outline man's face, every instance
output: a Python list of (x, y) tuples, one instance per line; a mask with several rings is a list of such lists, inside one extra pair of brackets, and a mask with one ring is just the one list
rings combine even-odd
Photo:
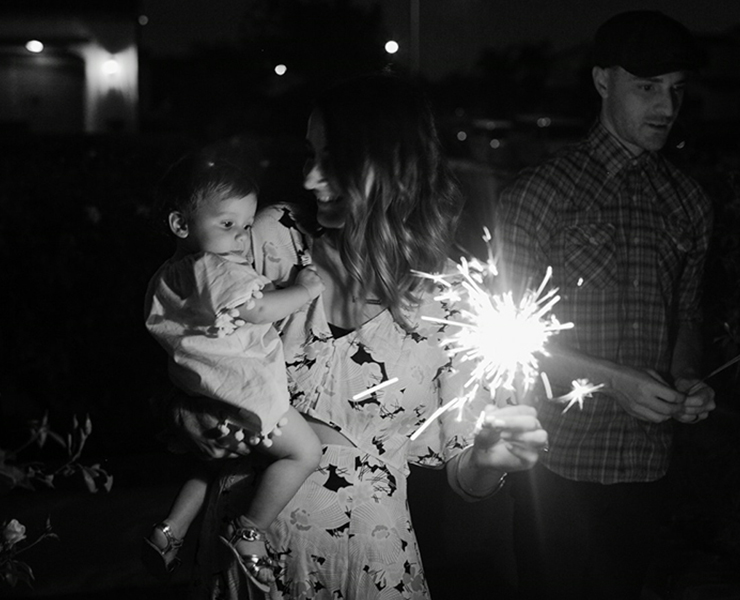
[(683, 70), (647, 78), (635, 76), (620, 67), (613, 67), (605, 69), (596, 66), (593, 70), (594, 83), (602, 99), (601, 117), (603, 125), (625, 145), (635, 156), (645, 151), (658, 151), (665, 145), (671, 129), (677, 117), (683, 100), (686, 77)]

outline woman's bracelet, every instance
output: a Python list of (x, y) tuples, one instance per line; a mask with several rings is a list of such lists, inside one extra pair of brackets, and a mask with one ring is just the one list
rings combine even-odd
[[(506, 480), (508, 473), (504, 471), (499, 480), (492, 489), (481, 494), (480, 492), (474, 491), (468, 486), (463, 483), (460, 473), (463, 456), (461, 456), (457, 462), (455, 473), (455, 480), (458, 487), (468, 496), (474, 499), (479, 500), (485, 499), (492, 496), (501, 490)], [(462, 451), (464, 453), (473, 446), (470, 446)]]

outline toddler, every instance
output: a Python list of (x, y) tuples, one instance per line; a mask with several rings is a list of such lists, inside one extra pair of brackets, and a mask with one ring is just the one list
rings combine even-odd
[(312, 265), (305, 266), (296, 276), (296, 284), (282, 289), (268, 289), (270, 281), (256, 273), (245, 257), (251, 251), (249, 230), (258, 204), (256, 184), (237, 166), (206, 150), (183, 157), (166, 174), (160, 186), (159, 209), (176, 241), (175, 255), (162, 265), (149, 283), (146, 300), (146, 327), (167, 352), (170, 379), (179, 390), (158, 408), (173, 439), (202, 459), (199, 470), (181, 487), (166, 518), (144, 540), (142, 556), (148, 568), (166, 577), (180, 563), (177, 554), (186, 533), (203, 504), (208, 484), (208, 461), (247, 455), (250, 443), (272, 460), (263, 474), (245, 518), (233, 524), (233, 536), (226, 542), (252, 584), (265, 593), (274, 579), (275, 562), (267, 556), (263, 532), (292, 497), (307, 476), (318, 466), (321, 445), (309, 425), (289, 404), (285, 366), (281, 343), (272, 323), (300, 309), (322, 292), (324, 285)]

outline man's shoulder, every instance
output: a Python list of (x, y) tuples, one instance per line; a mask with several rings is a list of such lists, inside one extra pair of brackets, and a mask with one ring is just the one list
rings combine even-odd
[(661, 151), (656, 153), (656, 157), (659, 167), (665, 171), (666, 175), (674, 180), (680, 181), (684, 185), (693, 189), (699, 190), (703, 189), (697, 181), (688, 171), (686, 167), (679, 166), (676, 160), (665, 152)]
[(544, 190), (551, 189), (558, 189), (573, 179), (577, 173), (581, 173), (586, 165), (592, 160), (589, 151), (588, 140), (584, 139), (565, 146), (548, 158), (538, 164), (525, 167), (513, 178), (508, 188), (512, 190), (527, 188), (535, 188)]

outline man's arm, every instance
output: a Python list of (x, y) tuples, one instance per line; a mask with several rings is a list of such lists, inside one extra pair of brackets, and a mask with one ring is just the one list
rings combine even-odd
[(584, 378), (593, 384), (605, 386), (600, 391), (615, 400), (625, 412), (638, 419), (655, 423), (661, 423), (681, 413), (684, 400), (684, 394), (670, 386), (653, 370), (641, 370), (596, 357), (552, 343), (548, 348), (549, 356), (542, 357), (540, 364), (543, 370), (554, 384), (561, 387), (568, 387), (574, 379)]

